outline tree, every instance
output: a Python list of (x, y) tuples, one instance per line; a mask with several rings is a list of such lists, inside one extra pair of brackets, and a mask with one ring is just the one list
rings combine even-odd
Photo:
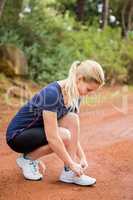
[(85, 12), (85, 0), (77, 0), (76, 5), (76, 10), (77, 18), (79, 21), (83, 21)]
[(121, 35), (124, 39), (125, 38), (128, 36), (128, 32), (132, 30), (133, 28), (133, 0), (113, 0), (111, 1), (110, 2), (110, 6), (112, 10), (114, 15), (116, 16), (117, 22), (119, 22), (121, 27)]
[(0, 18), (1, 18), (5, 4), (6, 0), (1, 0), (0, 3)]
[(109, 6), (109, 0), (102, 0), (102, 9), (101, 22), (101, 28), (104, 29), (105, 29), (105, 28), (108, 24), (108, 20)]
[(133, 17), (133, 2), (132, 0), (128, 0), (124, 2), (123, 7), (121, 13), (121, 19), (122, 29), (121, 33), (122, 37), (125, 37), (126, 38), (128, 34), (129, 31), (132, 30), (133, 26), (133, 21), (132, 23)]

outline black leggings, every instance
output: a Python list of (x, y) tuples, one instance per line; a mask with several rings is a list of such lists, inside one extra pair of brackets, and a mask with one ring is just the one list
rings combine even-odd
[(11, 149), (19, 153), (23, 153), (25, 154), (31, 152), (36, 149), (44, 145), (47, 145), (48, 143), (45, 132), (44, 133), (44, 128), (42, 127), (36, 127), (38, 128), (33, 128), (25, 130), (21, 133), (20, 134), (15, 136), (14, 138), (7, 142)]

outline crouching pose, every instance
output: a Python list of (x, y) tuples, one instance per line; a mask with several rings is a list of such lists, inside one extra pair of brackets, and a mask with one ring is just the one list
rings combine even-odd
[(79, 138), (80, 130), (78, 113), (79, 111), (79, 105), (82, 97), (89, 94), (89, 92), (94, 91), (100, 87), (104, 84), (104, 73), (101, 66), (97, 62), (90, 60), (86, 60), (81, 62), (77, 61), (74, 62), (71, 67), (67, 78), (63, 80), (53, 82), (49, 84), (43, 88), (37, 93), (24, 105), (20, 109), (13, 118), (9, 124), (6, 133), (6, 137), (7, 143), (13, 151), (23, 154), (16, 160), (18, 166), (20, 167), (25, 178), (31, 180), (39, 180), (43, 178), (43, 174), (39, 170), (39, 158), (44, 156), (53, 152), (64, 162), (64, 166), (59, 177), (59, 180), (66, 183), (74, 183), (80, 185), (92, 185), (96, 183), (96, 179), (85, 175), (85, 171), (88, 166), (86, 157), (80, 143)]

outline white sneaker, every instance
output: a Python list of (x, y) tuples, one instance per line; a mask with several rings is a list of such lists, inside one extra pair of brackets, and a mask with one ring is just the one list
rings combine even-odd
[(22, 169), (23, 174), (26, 179), (33, 180), (40, 180), (44, 177), (43, 176), (39, 171), (39, 169), (38, 165), (39, 161), (35, 160), (35, 161), (29, 159), (25, 159), (23, 156), (19, 156), (21, 157), (17, 158), (16, 162), (18, 166)]
[(72, 170), (66, 171), (63, 169), (59, 178), (60, 181), (67, 183), (72, 183), (83, 186), (90, 186), (95, 184), (96, 183), (96, 179), (88, 176), (86, 175), (76, 176), (76, 175)]

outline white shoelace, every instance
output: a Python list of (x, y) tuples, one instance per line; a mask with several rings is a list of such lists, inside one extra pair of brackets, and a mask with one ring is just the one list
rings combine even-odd
[(30, 161), (30, 164), (29, 162), (32, 172), (35, 174), (39, 173), (38, 165), (39, 164), (35, 162), (37, 161)]
[(39, 163), (42, 168), (43, 175), (45, 173), (46, 167), (42, 161), (40, 160), (33, 160), (35, 161), (31, 160), (30, 163), (31, 168), (33, 173), (35, 174), (39, 174), (40, 172), (39, 171), (39, 167), (38, 165)]

